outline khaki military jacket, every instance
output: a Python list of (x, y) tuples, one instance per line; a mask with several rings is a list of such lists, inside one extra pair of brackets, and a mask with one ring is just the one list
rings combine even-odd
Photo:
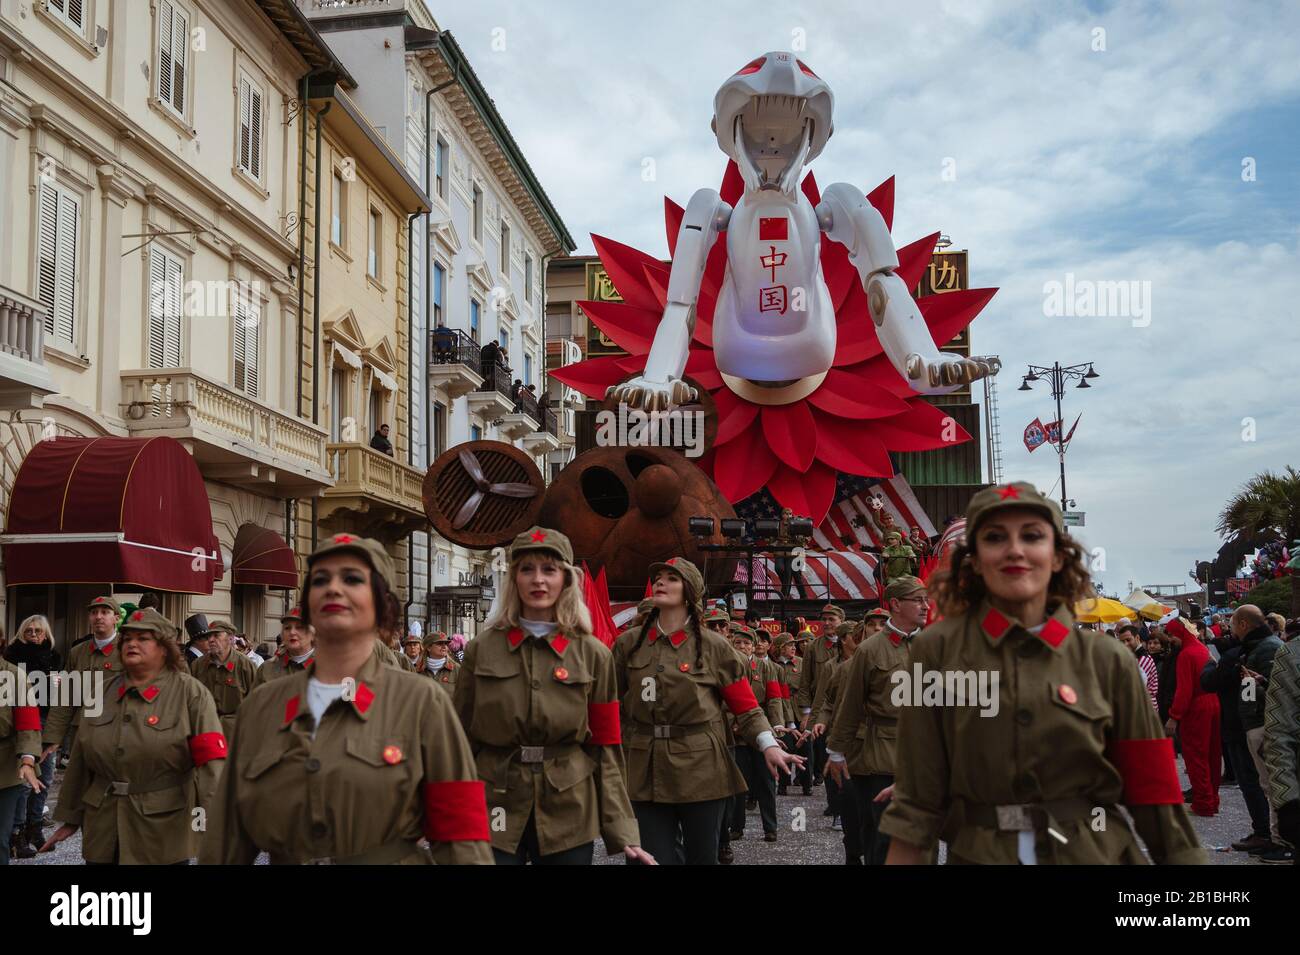
[[(19, 758), (24, 755), (31, 755), (39, 765), (41, 754), (41, 725), (39, 709), (35, 706), (19, 706), (15, 704), (0, 706), (0, 789), (19, 785), (21, 781), (17, 771)], [(17, 694), (20, 680), (24, 678), (22, 670), (0, 656), (0, 686), (4, 687), (7, 694)]]
[[(838, 704), (843, 695), (846, 683), (850, 676), (852, 658), (849, 660), (838, 663), (829, 681), (822, 708), (817, 721), (827, 727), (826, 733), (830, 734)], [(858, 737), (848, 741), (846, 750), (839, 751), (845, 758), (852, 775), (858, 773), (854, 767), (861, 764), (861, 752), (864, 741)], [(854, 658), (861, 649), (860, 645), (854, 652)], [(828, 748), (835, 749), (828, 740)]]
[[(306, 697), (310, 672), (300, 671), (257, 687), (241, 706), (231, 744), (233, 757), (218, 790), (212, 828), (199, 860), (204, 863), (251, 864), (260, 851), (268, 852), (273, 865), (326, 860), (347, 864), (491, 864), (483, 786), (476, 780), (472, 756), (449, 700), (417, 677), (383, 664), (373, 654), (360, 669), (350, 699), (335, 702), (323, 715), (313, 737), (313, 716)], [(421, 838), (428, 839), (428, 851), (419, 845)]]
[(373, 655), (382, 663), (393, 668), (408, 671), (412, 671), (408, 660), (404, 667), (402, 661), (405, 656), (394, 652), (381, 638), (376, 637)]
[(809, 644), (809, 650), (803, 657), (802, 674), (796, 698), (796, 707), (801, 720), (805, 711), (812, 712), (820, 686), (819, 682), (827, 664), (837, 659), (839, 655), (839, 643), (827, 637), (820, 637)]
[[(1133, 833), (1116, 807), (1123, 802), (1153, 859), (1163, 864), (1206, 861), (1184, 807), (1170, 740), (1165, 737), (1131, 653), (1118, 641), (1077, 628), (1068, 607), (1059, 606), (1037, 636), (986, 604), (972, 613), (945, 619), (913, 638), (910, 687), (898, 723), (895, 791), (879, 829), (894, 838), (928, 850), (942, 835), (952, 861), (992, 864), (1016, 864), (1019, 835), (1012, 827), (1020, 811), (1006, 807), (1039, 804), (1027, 817), (1040, 819), (1050, 812), (1054, 829), (1069, 840), (1063, 845), (1039, 826), (1035, 834), (1035, 855), (1038, 862), (1100, 864), (1145, 862)], [(982, 715), (979, 704), (925, 705), (924, 691), (938, 675), (957, 687), (959, 676), (982, 674), (988, 688), (997, 676), (996, 715)]]
[(223, 731), (229, 736), (233, 729), (234, 717), (240, 706), (257, 682), (257, 667), (245, 656), (233, 648), (225, 663), (215, 663), (209, 654), (197, 659), (191, 666), (191, 673), (212, 695), (222, 722)]
[(540, 853), (551, 854), (591, 842), (600, 834), (610, 854), (639, 843), (639, 830), (631, 808), (624, 778), (613, 659), (608, 648), (592, 635), (556, 633), (540, 641), (517, 627), (508, 632), (495, 627), (469, 641), (454, 686), (454, 705), (476, 756), (478, 777), (486, 784), (489, 811), (493, 819), (492, 847), (514, 854), (531, 816), (534, 820)]
[(798, 690), (800, 674), (800, 665), (797, 658), (783, 663), (778, 660), (770, 660), (777, 669), (782, 690), (782, 719), (786, 726), (797, 725), (799, 720), (794, 701)]
[(313, 664), (315, 659), (314, 650), (311, 656), (301, 664), (295, 662), (284, 650), (280, 650), (258, 668), (255, 687), (276, 679), (309, 669)]
[[(910, 669), (913, 638), (906, 637), (892, 627), (887, 626), (862, 642), (846, 666), (841, 689), (833, 720), (828, 726), (828, 748), (845, 755), (852, 775), (884, 774), (893, 775), (900, 708), (894, 702), (894, 673)], [(849, 759), (850, 752), (856, 754), (856, 759)]]
[(785, 703), (778, 666), (768, 659), (755, 656), (751, 658), (742, 658), (749, 668), (749, 680), (756, 699), (773, 727), (784, 724)]
[(419, 675), (431, 680), (437, 686), (450, 694), (454, 694), (456, 684), (458, 680), (462, 665), (449, 655), (443, 667), (435, 674), (426, 668), (417, 671)]
[(728, 726), (733, 720), (744, 743), (758, 749), (760, 734), (772, 730), (752, 691), (745, 662), (725, 638), (707, 629), (698, 632), (690, 620), (684, 630), (665, 636), (650, 626), (621, 634), (614, 646), (631, 799), (675, 804), (711, 800), (746, 791), (748, 787), (728, 750)]
[[(117, 638), (115, 634), (113, 641), (103, 651), (96, 647), (93, 638), (89, 638), (73, 647), (68, 654), (66, 669), (69, 674), (80, 672), (88, 677), (98, 672), (103, 674), (103, 686), (97, 696), (103, 698), (103, 691), (116, 675), (122, 672), (122, 662)], [(44, 745), (61, 744), (70, 727), (75, 729), (80, 722), (83, 707), (65, 706), (51, 706), (48, 711), (42, 737)]]
[(145, 687), (128, 688), (125, 674), (120, 674), (107, 686), (101, 714), (82, 716), (53, 818), (82, 828), (82, 856), (89, 863), (172, 864), (198, 855), (215, 787), (229, 752), (211, 695), (187, 673), (165, 670)]

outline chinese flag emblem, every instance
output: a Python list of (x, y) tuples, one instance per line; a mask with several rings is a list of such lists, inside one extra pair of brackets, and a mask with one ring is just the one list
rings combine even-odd
[(788, 239), (788, 219), (784, 217), (760, 217), (759, 222), (760, 241), (784, 241)]

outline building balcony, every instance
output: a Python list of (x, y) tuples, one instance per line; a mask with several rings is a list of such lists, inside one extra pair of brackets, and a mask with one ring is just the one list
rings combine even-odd
[(132, 436), (170, 436), (183, 443), (194, 457), (204, 477), (249, 488), (283, 498), (312, 497), (333, 482), (326, 463), (327, 432), (319, 426), (274, 409), (238, 391), (187, 368), (134, 370), (121, 372), (123, 414)]
[(563, 445), (558, 426), (558, 418), (555, 412), (550, 407), (539, 409), (544, 423), (541, 428), (523, 436), (522, 445), (528, 453), (535, 455), (546, 453), (560, 449)]
[(429, 375), (432, 385), (443, 390), (452, 401), (483, 386), (483, 377), (480, 371), (480, 346), (465, 333), (457, 330), (441, 329), (430, 333), (430, 356)]
[(45, 363), (43, 342), (46, 313), (41, 304), (0, 285), (0, 409), (17, 410), (40, 408), (46, 396), (55, 393), (57, 389)]
[(512, 380), (508, 371), (497, 364), (491, 367), (482, 369), (482, 383), (474, 390), (468, 393), (467, 398), (470, 411), (488, 421), (502, 419), (514, 412), (516, 402), (511, 395)]
[(365, 527), (364, 535), (390, 539), (400, 538), (413, 530), (428, 526), (422, 500), (423, 470), (412, 467), (361, 443), (331, 443), (325, 448), (334, 485), (323, 492), (319, 515), (321, 521), (345, 512)]

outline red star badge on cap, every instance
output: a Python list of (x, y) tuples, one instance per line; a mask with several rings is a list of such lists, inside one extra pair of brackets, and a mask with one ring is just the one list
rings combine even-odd
[(543, 531), (538, 530), (531, 533), (531, 537), (532, 541), (537, 542), (543, 542), (546, 536)]
[(998, 490), (1002, 500), (1019, 498), (1019, 490), (1013, 485), (1008, 485)]
[(676, 557), (668, 559), (665, 563), (670, 566), (675, 565), (677, 561)]
[(345, 534), (340, 534), (333, 537), (333, 542), (337, 544), (346, 544), (351, 543), (355, 540), (351, 535)]
[(142, 610), (138, 610), (133, 613), (131, 617), (132, 621), (138, 621), (142, 620), (144, 616), (144, 612)]

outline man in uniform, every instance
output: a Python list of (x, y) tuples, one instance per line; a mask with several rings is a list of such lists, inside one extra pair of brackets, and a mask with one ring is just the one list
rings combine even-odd
[(441, 689), (453, 695), (461, 666), (450, 655), (450, 639), (446, 633), (437, 631), (430, 634), (423, 644), (426, 652), (425, 672)]
[(232, 732), (236, 713), (240, 705), (252, 689), (257, 679), (257, 669), (248, 658), (234, 649), (235, 628), (227, 621), (218, 620), (211, 623), (206, 633), (209, 638), (209, 654), (191, 665), (191, 674), (212, 693), (222, 725), (222, 731), (229, 738)]
[[(100, 596), (91, 601), (88, 607), (90, 622), (90, 635), (70, 649), (66, 668), (69, 674), (81, 673), (83, 702), (91, 702), (91, 697), (102, 704), (104, 697), (104, 689), (123, 668), (116, 638), (119, 606), (111, 596)], [(68, 734), (67, 751), (71, 751), (82, 715), (83, 706), (50, 706), (42, 735), (43, 746), (42, 760), (57, 748)]]
[[(804, 743), (812, 737), (798, 728), (795, 700), (802, 676), (800, 659), (795, 655), (793, 637), (786, 631), (776, 636), (772, 642), (771, 655), (780, 675), (787, 733), (782, 742), (786, 749), (808, 758)], [(801, 783), (804, 795), (811, 795), (811, 766), (805, 765), (803, 769), (798, 771), (791, 778)], [(778, 795), (787, 795), (788, 778), (781, 776), (778, 780)]]
[(205, 634), (209, 626), (207, 617), (203, 614), (194, 614), (184, 620), (184, 627), (189, 638), (189, 642), (185, 648), (184, 661), (187, 667), (191, 667), (196, 660), (207, 654), (209, 639)]
[(882, 551), (881, 567), (883, 571), (884, 583), (887, 588), (890, 581), (900, 576), (914, 575), (917, 569), (916, 553), (911, 546), (904, 542), (901, 533), (892, 530), (886, 536), (886, 546)]
[[(857, 624), (846, 621), (837, 625), (830, 640), (833, 655), (820, 664), (818, 671), (817, 688), (814, 696), (811, 716), (809, 721), (815, 744), (815, 752), (823, 755), (826, 750), (826, 738), (825, 733), (830, 721), (819, 719), (836, 673), (844, 659), (845, 645), (850, 645), (849, 653), (856, 645)], [(826, 786), (826, 806), (822, 815), (833, 819), (832, 828), (837, 828), (839, 817), (843, 815), (841, 796), (844, 787), (840, 783), (832, 779), (824, 779)], [(818, 641), (819, 646), (827, 643), (827, 638)], [(824, 769), (825, 759), (824, 754), (821, 759)]]
[[(847, 623), (842, 625), (840, 657), (829, 665), (832, 669), (826, 688), (814, 710), (814, 733), (819, 737), (824, 736), (833, 723), (836, 706), (843, 691), (843, 683), (853, 656), (859, 647), (864, 630)], [(842, 830), (846, 865), (863, 865), (864, 848), (861, 842), (862, 829), (859, 818), (859, 810), (851, 781), (840, 782), (828, 769), (825, 779), (828, 790), (838, 787), (839, 791), (834, 805), (839, 815), (833, 818), (832, 829)], [(851, 750), (848, 756), (852, 757), (856, 754)]]
[[(732, 644), (745, 660), (752, 690), (778, 736), (785, 734), (785, 705), (776, 664), (755, 654), (755, 633), (750, 627), (733, 625), (731, 636)], [(776, 790), (775, 779), (767, 772), (760, 753), (741, 741), (735, 747), (733, 753), (737, 763), (749, 784), (749, 792), (757, 802), (766, 843), (777, 841)], [(729, 818), (730, 834), (733, 839), (743, 838), (747, 793), (734, 796)]]
[[(796, 701), (800, 712), (800, 730), (807, 732), (811, 729), (813, 704), (824, 688), (822, 682), (830, 669), (825, 665), (838, 658), (839, 652), (837, 628), (845, 621), (845, 612), (836, 605), (827, 603), (821, 610), (822, 636), (811, 643), (810, 647), (803, 652), (803, 673)], [(826, 758), (825, 739), (819, 737), (814, 740), (811, 760), (814, 785), (821, 783), (824, 764)]]
[(910, 668), (912, 641), (927, 616), (928, 607), (925, 585), (915, 577), (905, 576), (894, 578), (884, 592), (891, 614), (884, 630), (869, 637), (856, 652), (844, 677), (828, 741), (828, 775), (841, 782), (851, 777), (851, 788), (856, 798), (863, 851), (868, 865), (883, 865), (888, 849), (888, 838), (878, 832), (878, 824), (887, 804), (874, 802), (876, 796), (893, 782), (895, 747), (899, 709), (892, 701), (894, 673)]
[(889, 616), (888, 610), (882, 607), (877, 607), (867, 613), (863, 625), (863, 631), (859, 638), (859, 643), (865, 642), (872, 635), (885, 629)]
[(314, 641), (315, 629), (303, 623), (300, 607), (293, 607), (281, 617), (280, 650), (257, 671), (256, 686), (305, 669), (312, 665), (315, 653)]

